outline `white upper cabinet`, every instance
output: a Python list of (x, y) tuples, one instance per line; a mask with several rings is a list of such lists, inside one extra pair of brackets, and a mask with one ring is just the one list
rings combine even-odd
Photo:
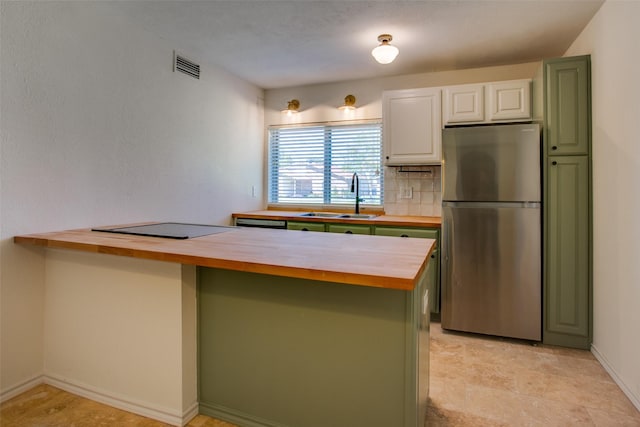
[(530, 80), (514, 80), (507, 81), (443, 87), (443, 116), (445, 125), (484, 123), (522, 121), (531, 120)]
[(514, 120), (526, 120), (531, 118), (530, 80), (516, 80), (511, 81), (491, 83), (487, 85), (487, 92), (488, 96), (487, 103), (487, 120), (491, 121)]
[(480, 122), (484, 120), (484, 85), (480, 84), (470, 85), (450, 86), (444, 88), (443, 113), (445, 124), (463, 123), (472, 122)]
[(442, 124), (441, 101), (441, 88), (422, 88), (416, 89), (387, 91), (383, 92), (383, 136), (385, 165), (440, 164), (441, 160), (441, 134)]
[(531, 121), (531, 80), (512, 80), (508, 81), (429, 88), (383, 91), (383, 130), (384, 164), (388, 166), (441, 164), (441, 133), (444, 125), (458, 125)]

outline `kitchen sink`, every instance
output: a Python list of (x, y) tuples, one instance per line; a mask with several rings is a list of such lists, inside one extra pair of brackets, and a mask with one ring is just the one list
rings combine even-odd
[(307, 213), (302, 214), (299, 216), (312, 217), (335, 218), (340, 217), (343, 215), (339, 213), (319, 212), (309, 212)]
[(299, 215), (306, 217), (331, 218), (335, 218), (354, 219), (370, 219), (378, 216), (374, 214), (347, 214), (327, 212), (307, 212)]

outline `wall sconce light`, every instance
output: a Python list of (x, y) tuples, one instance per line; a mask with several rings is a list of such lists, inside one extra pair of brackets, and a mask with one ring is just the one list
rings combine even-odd
[(340, 110), (345, 111), (353, 111), (357, 108), (355, 106), (356, 100), (355, 96), (351, 95), (347, 95), (344, 99), (344, 105), (343, 105), (337, 108)]
[(288, 105), (286, 109), (282, 110), (282, 113), (289, 115), (295, 114), (299, 112), (300, 103), (298, 99), (293, 99), (289, 101), (288, 100)]
[(381, 64), (387, 64), (391, 63), (395, 59), (399, 52), (398, 48), (389, 44), (393, 37), (389, 34), (383, 34), (378, 37), (379, 45), (373, 49), (371, 53), (374, 58)]

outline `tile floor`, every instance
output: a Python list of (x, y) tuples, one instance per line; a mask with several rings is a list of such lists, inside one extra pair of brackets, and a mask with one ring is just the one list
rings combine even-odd
[(640, 414), (591, 353), (586, 351), (539, 345), (535, 346), (525, 342), (442, 331), (439, 324), (433, 322), (431, 331), (430, 402), (426, 425), (431, 426), (620, 426), (640, 426)]
[[(511, 340), (503, 340), (457, 333), (442, 332), (439, 323), (432, 323), (430, 401), (426, 426), (598, 426), (640, 426), (640, 414), (589, 352), (552, 347), (538, 346)], [(0, 405), (0, 427), (67, 427), (122, 426), (161, 427), (165, 424), (78, 397), (47, 385), (40, 385)], [(230, 424), (204, 416), (198, 416), (189, 423), (188, 427), (234, 427)]]

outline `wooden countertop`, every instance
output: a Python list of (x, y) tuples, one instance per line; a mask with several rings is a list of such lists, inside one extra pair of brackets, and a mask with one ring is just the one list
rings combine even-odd
[(429, 256), (435, 245), (435, 241), (431, 239), (405, 239), (396, 237), (304, 232), (284, 230), (232, 227), (230, 231), (201, 237), (183, 240), (107, 233), (82, 229), (17, 236), (13, 237), (15, 243), (84, 251), (147, 259), (298, 278), (404, 290), (412, 290), (426, 267)]
[(404, 216), (380, 215), (370, 219), (358, 219), (344, 218), (310, 217), (300, 216), (306, 211), (259, 210), (261, 211), (255, 211), (232, 214), (233, 218), (240, 218), (273, 219), (293, 221), (312, 222), (335, 223), (364, 224), (394, 226), (424, 227), (441, 228), (441, 217), (415, 216)]

